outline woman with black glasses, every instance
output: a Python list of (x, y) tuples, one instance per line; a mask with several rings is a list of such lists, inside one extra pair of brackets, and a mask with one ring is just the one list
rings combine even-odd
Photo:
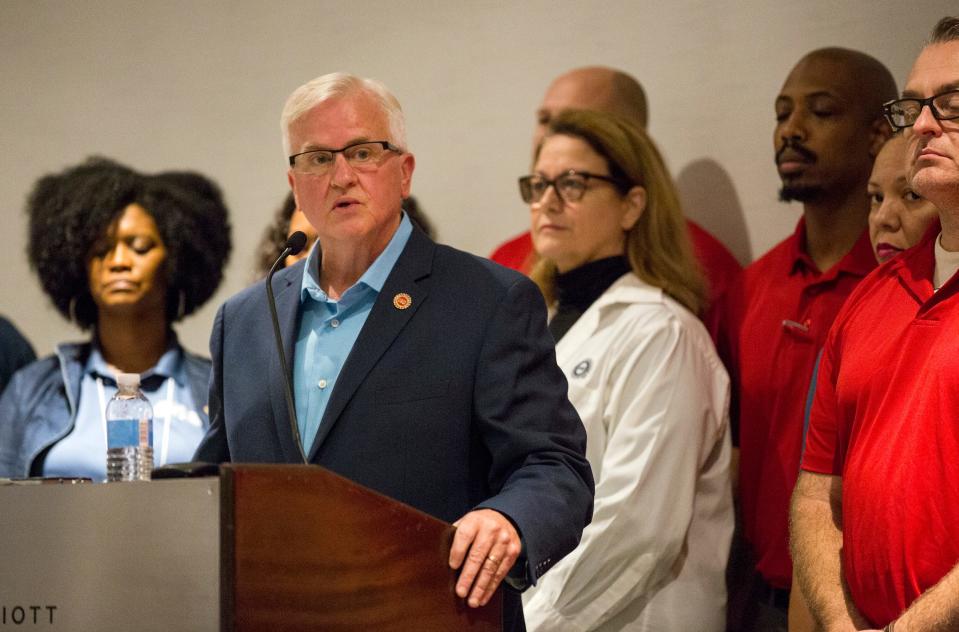
[(536, 154), (533, 173), (520, 179), (521, 197), (530, 205), (532, 239), (539, 258), (532, 274), (551, 306), (550, 328), (557, 341), (557, 358), (569, 381), (569, 396), (584, 422), (588, 436), (587, 454), (596, 480), (595, 512), (578, 548), (561, 561), (524, 596), (526, 623), (531, 630), (723, 630), (725, 626), (725, 569), (733, 524), (728, 427), (729, 380), (698, 317), (705, 286), (692, 254), (674, 186), (653, 143), (643, 132), (618, 118), (594, 112), (567, 112), (554, 119)]

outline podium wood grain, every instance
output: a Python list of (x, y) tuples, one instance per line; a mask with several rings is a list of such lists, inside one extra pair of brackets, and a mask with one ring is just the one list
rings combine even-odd
[(318, 630), (457, 631), (501, 631), (502, 605), (499, 591), (485, 608), (471, 609), (453, 591), (456, 573), (448, 567), (447, 559), (454, 528), (450, 525), (316, 466), (228, 465), (222, 471), (221, 571), (221, 629), (242, 632)]

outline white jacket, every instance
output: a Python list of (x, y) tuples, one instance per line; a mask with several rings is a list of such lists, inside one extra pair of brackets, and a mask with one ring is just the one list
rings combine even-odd
[(582, 418), (588, 435), (587, 454), (596, 482), (594, 513), (578, 547), (546, 574), (524, 596), (524, 612), (529, 631), (612, 630), (717, 632), (725, 629), (725, 572), (734, 520), (730, 485), (729, 380), (704, 327), (692, 313), (630, 272), (616, 281), (580, 318), (557, 345), (558, 362), (570, 382), (569, 397)]

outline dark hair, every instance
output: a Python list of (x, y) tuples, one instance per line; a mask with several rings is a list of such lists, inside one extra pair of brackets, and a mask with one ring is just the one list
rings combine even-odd
[(145, 209), (154, 220), (167, 251), (167, 259), (163, 269), (166, 276), (166, 321), (171, 323), (194, 311), (210, 298), (222, 281), (223, 269), (231, 250), (228, 213), (217, 185), (200, 174), (191, 172), (167, 172), (150, 177), (109, 159), (94, 156), (83, 163), (43, 177), (35, 184), (26, 208), (29, 218), (27, 255), (31, 266), (37, 273), (43, 288), (61, 314), (87, 330), (97, 322), (97, 308), (89, 291), (88, 264), (93, 249), (129, 205), (136, 203)]
[(268, 274), (273, 264), (282, 252), (287, 240), (292, 216), (296, 208), (296, 203), (291, 190), (285, 197), (283, 202), (274, 214), (274, 220), (266, 227), (256, 251), (254, 276), (254, 280), (262, 279)]
[(954, 17), (946, 16), (939, 20), (933, 29), (929, 40), (929, 44), (939, 44), (959, 40), (959, 17)]
[(429, 219), (420, 207), (416, 199), (412, 195), (402, 200), (402, 207), (409, 217), (411, 222), (425, 233), (432, 239), (436, 240), (436, 234), (435, 229)]
[[(209, 178), (192, 171), (170, 171), (147, 177), (142, 205), (154, 217), (168, 253), (166, 270), (168, 283), (167, 312), (168, 322), (173, 322), (194, 312), (211, 298), (223, 280), (223, 272), (232, 250), (229, 213), (219, 186)], [(182, 313), (178, 313), (181, 292), (184, 300)]]

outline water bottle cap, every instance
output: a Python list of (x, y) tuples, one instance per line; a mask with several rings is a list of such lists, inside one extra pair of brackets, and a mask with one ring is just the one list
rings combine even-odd
[(129, 388), (132, 387), (138, 387), (140, 383), (140, 378), (139, 374), (133, 373), (119, 373), (116, 375), (118, 386), (123, 387)]

